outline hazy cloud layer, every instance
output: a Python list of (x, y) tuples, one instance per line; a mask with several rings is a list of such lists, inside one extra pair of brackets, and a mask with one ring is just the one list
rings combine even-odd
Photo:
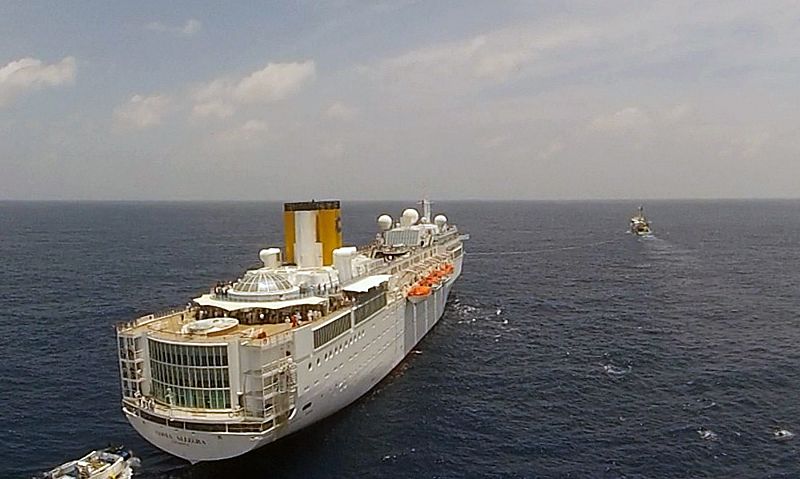
[(649, 127), (651, 123), (649, 116), (638, 107), (628, 107), (613, 113), (601, 115), (595, 118), (590, 125), (591, 129), (601, 132), (608, 133), (625, 133), (645, 129)]
[[(97, 35), (92, 63), (84, 68), (73, 99), (55, 98), (52, 105), (21, 101), (13, 106), (32, 119), (23, 128), (8, 107), (0, 110), (0, 157), (20, 162), (0, 182), (0, 190), (10, 197), (27, 197), (32, 190), (66, 198), (83, 197), (89, 183), (98, 197), (189, 199), (275, 199), (330, 196), (347, 198), (409, 198), (426, 193), (439, 198), (510, 198), (799, 197), (800, 111), (797, 107), (800, 78), (800, 5), (790, 1), (664, 2), (511, 2), (496, 4), (466, 0), (457, 4), (395, 1), (367, 8), (357, 2), (303, 3), (267, 9), (233, 5), (222, 17), (214, 8), (175, 6), (181, 18), (204, 18), (202, 24), (148, 24), (148, 45), (133, 44), (87, 25), (85, 36)], [(23, 52), (0, 62), (0, 107), (29, 91), (74, 82), (75, 62), (70, 56), (52, 66), (20, 56), (59, 58), (85, 44), (84, 39), (59, 38), (48, 50)], [(0, 34), (0, 44), (36, 45), (36, 35), (20, 40)], [(65, 181), (73, 164), (92, 165), (87, 174)], [(33, 62), (25, 75), (17, 74), (20, 62)], [(175, 41), (171, 36), (193, 36), (191, 42)]]
[(75, 81), (76, 67), (76, 60), (69, 55), (57, 63), (47, 65), (37, 58), (24, 58), (10, 62), (0, 69), (0, 108), (27, 92), (44, 88), (71, 84)]
[(266, 140), (266, 135), (269, 131), (269, 127), (265, 121), (252, 119), (246, 121), (242, 124), (234, 127), (230, 129), (224, 130), (219, 134), (218, 140), (231, 146), (238, 147), (251, 146), (252, 143), (260, 143)]
[(201, 31), (202, 27), (202, 23), (196, 19), (188, 19), (183, 25), (171, 26), (157, 21), (146, 24), (144, 28), (147, 30), (152, 31), (171, 34), (175, 36), (190, 37)]
[(168, 97), (161, 95), (142, 96), (137, 94), (131, 97), (125, 104), (121, 105), (115, 109), (114, 114), (115, 119), (120, 125), (136, 128), (148, 128), (161, 124), (164, 115), (168, 112), (171, 105), (171, 101)]
[(326, 116), (332, 119), (347, 121), (355, 119), (358, 115), (358, 110), (355, 108), (340, 101), (336, 101), (327, 108), (325, 112)]
[(535, 25), (517, 26), (490, 32), (467, 39), (417, 49), (379, 62), (375, 65), (366, 67), (362, 70), (378, 81), (393, 85), (403, 85), (423, 92), (430, 91), (456, 93), (465, 93), (471, 89), (500, 84), (521, 76), (540, 75), (553, 71), (557, 66), (556, 57), (571, 49), (589, 45), (596, 41), (599, 32), (581, 22), (569, 26), (536, 28)]

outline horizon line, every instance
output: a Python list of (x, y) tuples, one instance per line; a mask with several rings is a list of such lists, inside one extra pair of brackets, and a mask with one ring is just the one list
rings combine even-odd
[[(483, 202), (487, 203), (514, 202), (619, 202), (665, 202), (674, 201), (678, 202), (697, 201), (798, 201), (800, 197), (682, 197), (678, 198), (559, 198), (555, 199), (543, 198), (522, 198), (518, 199), (498, 198), (483, 198), (435, 199), (429, 200), (433, 203), (440, 202)], [(272, 199), (66, 199), (62, 198), (52, 199), (0, 199), (0, 203), (148, 203), (153, 204), (162, 203), (282, 203), (296, 201), (308, 201), (307, 197), (303, 200), (293, 199), (280, 200)], [(329, 200), (356, 203), (398, 202), (421, 201), (421, 199), (401, 198), (371, 199), (355, 199), (325, 198)]]

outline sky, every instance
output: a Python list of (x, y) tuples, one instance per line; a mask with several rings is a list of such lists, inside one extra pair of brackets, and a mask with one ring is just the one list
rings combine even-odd
[(335, 198), (346, 200), (429, 199), (539, 199), (800, 198), (800, 3), (793, 1), (514, 1), (297, 1), (280, 2), (69, 2), (17, 1), (0, 5), (0, 200), (291, 200)]

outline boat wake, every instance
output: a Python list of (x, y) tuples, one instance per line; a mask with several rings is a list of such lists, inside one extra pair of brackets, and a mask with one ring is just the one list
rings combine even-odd
[(621, 367), (609, 364), (603, 366), (603, 369), (606, 374), (610, 376), (618, 376), (616, 377), (623, 376), (629, 374), (632, 370), (631, 364), (626, 367)]
[[(501, 317), (504, 312), (502, 306), (494, 305), (490, 306), (486, 306), (478, 304), (467, 304), (462, 302), (457, 297), (448, 304), (448, 307), (457, 318), (458, 316), (457, 324), (464, 324), (477, 322), (479, 320), (493, 320)], [(508, 320), (504, 318), (502, 321), (503, 324), (507, 324)]]
[(670, 264), (684, 268), (696, 268), (702, 264), (702, 260), (698, 258), (695, 251), (683, 247), (665, 239), (654, 236), (648, 237), (641, 237), (644, 252), (649, 259), (662, 263)]
[(701, 428), (697, 430), (697, 432), (701, 438), (707, 441), (716, 441), (719, 439), (717, 434), (709, 429), (703, 428), (701, 426)]
[(544, 249), (528, 250), (506, 251), (489, 251), (467, 252), (464, 254), (471, 257), (476, 256), (476, 257), (495, 256), (526, 255), (560, 251), (582, 249), (590, 248), (607, 244), (613, 243), (617, 242), (612, 239), (584, 244), (549, 248)]

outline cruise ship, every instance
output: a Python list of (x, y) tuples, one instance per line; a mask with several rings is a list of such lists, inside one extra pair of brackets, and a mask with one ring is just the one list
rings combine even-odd
[(270, 443), (302, 429), (338, 411), (364, 395), (396, 367), (441, 318), (449, 294), (462, 269), (464, 235), (441, 214), (431, 218), (430, 202), (422, 201), (422, 215), (414, 208), (405, 209), (397, 221), (387, 214), (377, 218), (378, 231), (372, 243), (360, 247), (342, 246), (340, 201), (311, 201), (284, 204), (284, 248), (269, 248), (259, 251), (259, 267), (245, 271), (236, 281), (212, 285), (208, 292), (192, 299), (185, 307), (148, 315), (116, 326), (122, 391), (122, 412), (139, 434), (160, 449), (193, 463), (234, 457)]

